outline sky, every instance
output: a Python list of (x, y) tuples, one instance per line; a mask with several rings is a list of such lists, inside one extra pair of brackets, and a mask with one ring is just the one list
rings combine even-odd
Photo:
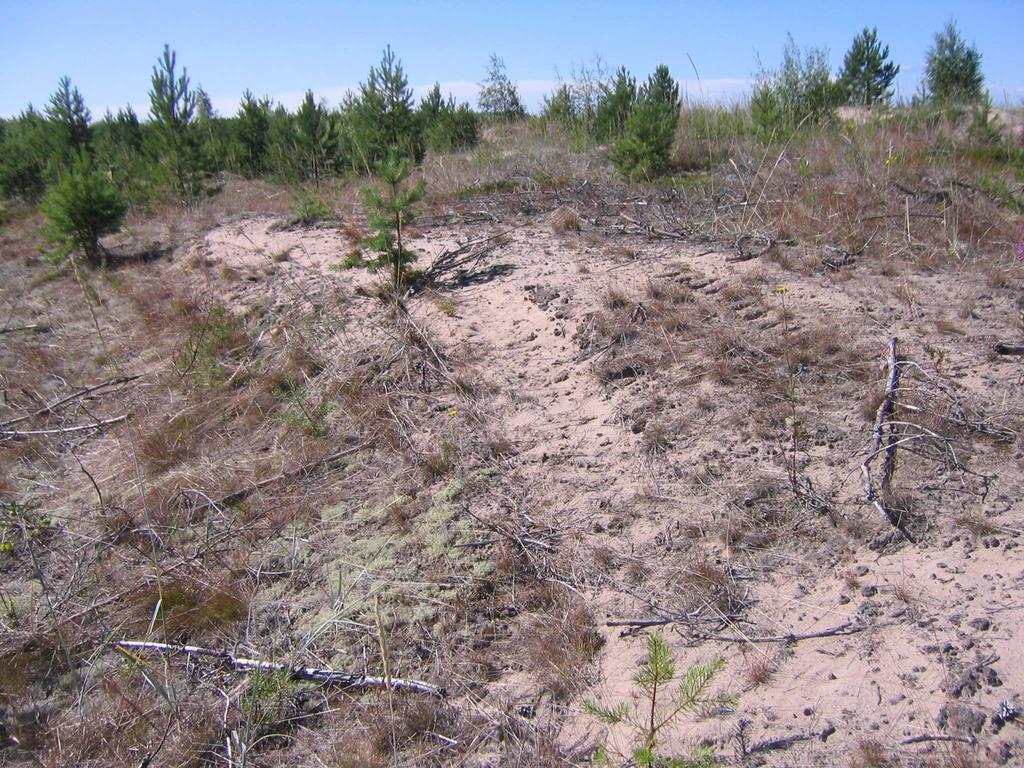
[(777, 65), (789, 33), (800, 47), (827, 47), (833, 70), (838, 70), (853, 36), (865, 26), (874, 27), (900, 67), (899, 93), (910, 98), (921, 81), (925, 56), (936, 32), (954, 17), (963, 36), (980, 50), (987, 87), (997, 105), (1024, 102), (1024, 65), (1019, 46), (1024, 27), (1024, 0), (843, 2), (782, 0), (699, 2), (525, 0), (479, 1), (319, 0), (164, 0), (9, 0), (0, 27), (0, 116), (14, 116), (30, 103), (42, 108), (64, 74), (82, 93), (95, 118), (128, 103), (145, 117), (152, 69), (166, 42), (175, 50), (195, 86), (202, 85), (220, 114), (233, 114), (246, 88), (294, 109), (307, 88), (333, 106), (364, 79), (389, 43), (401, 60), (410, 83), (420, 95), (437, 80), (445, 91), (473, 104), (492, 52), (502, 57), (527, 106), (535, 112), (560, 79), (599, 57), (610, 71), (623, 64), (641, 80), (660, 63), (667, 64), (691, 100), (736, 102), (747, 94), (759, 60), (769, 68)]

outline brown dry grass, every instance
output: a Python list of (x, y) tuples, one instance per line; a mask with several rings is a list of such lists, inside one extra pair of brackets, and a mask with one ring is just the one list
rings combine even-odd
[(541, 689), (560, 701), (570, 700), (574, 695), (588, 686), (592, 661), (603, 645), (604, 639), (597, 630), (592, 612), (586, 605), (571, 600), (562, 600), (542, 615), (531, 618), (523, 628), (523, 643), (526, 669), (535, 676)]
[[(602, 592), (616, 611), (672, 610), (709, 629), (764, 619), (771, 590), (756, 591), (775, 573), (826, 580), (845, 556), (877, 533), (877, 520), (859, 506), (860, 487), (841, 484), (862, 457), (865, 423), (874, 420), (882, 379), (873, 323), (902, 312), (925, 328), (905, 346), (928, 376), (907, 375), (906, 411), (941, 438), (920, 439), (899, 466), (898, 499), (907, 510), (942, 508), (929, 537), (956, 525), (982, 537), (1003, 531), (1001, 523), (938, 496), (936, 476), (955, 477), (949, 445), (962, 462), (1001, 460), (1019, 443), (1019, 415), (1004, 403), (983, 409), (944, 378), (968, 339), (1012, 303), (1021, 268), (1005, 259), (1017, 225), (974, 178), (1006, 171), (967, 151), (935, 153), (948, 136), (897, 122), (811, 133), (762, 165), (746, 133), (683, 136), (675, 158), (691, 175), (636, 189), (619, 186), (599, 150), (572, 153), (559, 136), (528, 124), (493, 128), (480, 149), (453, 157), (430, 156), (420, 172), (434, 193), (425, 216), (535, 218), (538, 236), (608, 258), (577, 269), (581, 280), (608, 268), (607, 290), (581, 308), (573, 358), (592, 366), (600, 396), (614, 401), (608, 428), (622, 433), (599, 469), (548, 482), (573, 462), (535, 455), (528, 430), (505, 436), (503, 388), (486, 360), (402, 325), (381, 306), (278, 253), (258, 285), (189, 245), (207, 228), (241, 211), (285, 214), (290, 201), (269, 185), (236, 181), (196, 213), (158, 207), (115, 245), (125, 257), (107, 273), (87, 274), (88, 299), (70, 272), (38, 261), (39, 215), (17, 211), (0, 234), (3, 298), (21, 320), (53, 324), (46, 333), (3, 337), (0, 420), (19, 418), (83, 385), (141, 371), (143, 380), (25, 422), (48, 429), (128, 413), (131, 420), (107, 431), (0, 442), (0, 499), (15, 521), (4, 524), (0, 697), (4, 727), (45, 765), (135, 764), (168, 734), (160, 759), (172, 765), (224, 763), (224, 733), (244, 733), (261, 764), (452, 765), (487, 759), (522, 765), (583, 764), (590, 744), (572, 744), (560, 729), (596, 677), (605, 632), (588, 597)], [(238, 676), (214, 663), (110, 652), (111, 632), (245, 649), (253, 655), (380, 674), (381, 658), (368, 608), (376, 596), (387, 606), (386, 632), (395, 673), (450, 685), (446, 702), (332, 691)], [(620, 232), (622, 203), (639, 198), (652, 224), (719, 239), (730, 255), (741, 234), (773, 238), (774, 247), (749, 263), (672, 262), (648, 234)], [(881, 280), (870, 322), (849, 307), (826, 319), (813, 296), (779, 306), (771, 287), (790, 282), (806, 291), (857, 290)], [(362, 237), (356, 184), (339, 180), (324, 189), (349, 241)], [(934, 313), (932, 274), (953, 275), (965, 288), (955, 324)], [(738, 672), (753, 691), (785, 676), (785, 667), (751, 652)], [(629, 494), (607, 499), (579, 478), (641, 475)], [(799, 438), (793, 463), (819, 496), (795, 494), (784, 477), (794, 414)], [(852, 746), (851, 765), (888, 765), (877, 741)], [(433, 314), (450, 321), (474, 300), (439, 292)], [(535, 709), (525, 713), (506, 681), (510, 670), (523, 673)], [(617, 267), (650, 257), (639, 280), (617, 282)], [(139, 261), (153, 239), (174, 260)], [(326, 466), (318, 461), (349, 446), (360, 450)], [(330, 299), (314, 310), (303, 300), (311, 292)], [(897, 584), (891, 598), (910, 600), (909, 588)]]

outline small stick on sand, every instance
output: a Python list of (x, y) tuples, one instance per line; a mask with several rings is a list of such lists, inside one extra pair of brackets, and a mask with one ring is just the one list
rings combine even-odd
[(443, 696), (443, 689), (425, 682), (392, 677), (388, 679), (359, 674), (339, 672), (331, 669), (296, 666), (234, 656), (228, 652), (196, 646), (170, 644), (155, 642), (126, 640), (116, 643), (117, 649), (130, 658), (137, 658), (129, 650), (146, 650), (212, 657), (224, 660), (234, 669), (245, 672), (285, 672), (294, 680), (307, 680), (354, 689), (387, 688), (430, 695), (439, 698)]
[[(898, 530), (912, 542), (900, 516), (886, 506), (883, 499), (889, 496), (892, 477), (895, 470), (895, 455), (899, 436), (889, 423), (895, 411), (896, 403), (896, 394), (899, 384), (901, 369), (897, 354), (897, 337), (891, 337), (889, 345), (887, 382), (883, 399), (878, 409), (873, 435), (871, 450), (862, 465), (866, 498)], [(881, 484), (881, 494), (876, 490), (871, 472), (871, 463), (879, 453), (884, 453)], [(889, 433), (883, 449), (883, 435), (888, 425)]]

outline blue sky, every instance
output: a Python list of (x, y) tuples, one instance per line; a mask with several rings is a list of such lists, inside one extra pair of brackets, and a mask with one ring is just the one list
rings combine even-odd
[[(607, 2), (511, 1), (499, 2), (302, 1), (177, 0), (161, 2), (113, 0), (17, 0), (8, 4), (0, 31), (0, 116), (14, 115), (30, 103), (42, 107), (64, 73), (71, 77), (97, 118), (107, 109), (130, 103), (145, 115), (150, 72), (166, 41), (173, 47), (196, 85), (201, 84), (222, 113), (232, 113), (246, 87), (293, 107), (308, 87), (332, 104), (362, 80), (389, 42), (400, 56), (411, 84), (420, 87), (439, 81), (459, 98), (473, 101), (491, 52), (501, 55), (530, 108), (536, 108), (557, 78), (599, 54), (610, 69), (624, 64), (641, 79), (659, 63), (666, 63), (693, 98), (741, 99), (756, 68), (757, 54), (770, 67), (777, 63), (789, 32), (801, 47), (827, 46), (835, 70), (855, 33), (865, 26), (875, 26), (901, 68), (900, 92), (911, 96), (920, 81), (925, 53), (936, 31), (954, 16), (963, 35), (982, 52), (986, 84), (997, 104), (1024, 100), (1024, 65), (1020, 56), (1024, 3), (1020, 0), (845, 2)], [(690, 58), (701, 75), (697, 84)]]

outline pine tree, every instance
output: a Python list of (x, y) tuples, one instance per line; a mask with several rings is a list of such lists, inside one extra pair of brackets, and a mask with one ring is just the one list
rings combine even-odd
[(176, 74), (176, 55), (166, 44), (162, 56), (153, 70), (150, 94), (150, 113), (163, 161), (172, 175), (178, 192), (187, 198), (195, 198), (200, 172), (200, 154), (195, 122), (196, 114), (196, 94), (190, 87), (187, 71), (183, 68), (180, 76)]
[(900, 70), (899, 66), (889, 60), (889, 46), (882, 47), (877, 38), (877, 28), (869, 29), (865, 27), (854, 39), (844, 58), (844, 65), (839, 81), (845, 95), (847, 103), (862, 106), (888, 103), (892, 95), (891, 86)]
[(50, 152), (48, 122), (30, 105), (16, 119), (7, 122), (0, 145), (0, 193), (3, 197), (31, 202), (37, 202), (44, 191), (47, 178), (47, 169)]
[(324, 105), (315, 101), (313, 92), (308, 90), (295, 116), (295, 143), (303, 173), (303, 178), (311, 178), (318, 190), (322, 178), (333, 162), (336, 148), (334, 126), (330, 115)]
[(925, 89), (932, 100), (944, 103), (978, 103), (984, 96), (983, 85), (984, 77), (981, 71), (981, 55), (975, 46), (968, 46), (961, 36), (954, 21), (950, 20), (941, 33), (936, 33), (934, 43), (926, 56), (925, 79)]
[[(717, 657), (706, 663), (690, 665), (679, 675), (668, 644), (659, 633), (647, 637), (648, 655), (633, 679), (636, 689), (631, 702), (610, 706), (594, 701), (584, 701), (583, 711), (609, 726), (626, 726), (633, 731), (634, 747), (631, 753), (618, 755), (639, 768), (713, 768), (717, 763), (713, 749), (704, 745), (687, 758), (672, 758), (659, 750), (663, 732), (672, 728), (684, 715), (706, 708), (735, 707), (734, 697), (711, 694), (712, 685), (725, 666), (724, 659)], [(599, 744), (593, 763), (608, 766), (610, 756), (606, 748)]]
[(415, 205), (425, 196), (425, 185), (423, 181), (411, 187), (403, 187), (411, 172), (409, 160), (393, 152), (377, 169), (383, 189), (369, 188), (364, 191), (364, 202), (368, 210), (369, 223), (376, 231), (363, 241), (364, 245), (377, 254), (375, 258), (366, 261), (364, 265), (375, 271), (389, 271), (390, 286), (395, 298), (399, 297), (405, 281), (405, 267), (416, 260), (415, 254), (406, 247), (405, 239), (408, 227), (414, 222), (416, 214)]
[(59, 246), (64, 256), (79, 248), (92, 265), (100, 265), (102, 252), (99, 242), (101, 236), (115, 232), (120, 228), (126, 207), (117, 190), (106, 175), (95, 169), (92, 159), (83, 148), (76, 152), (70, 168), (50, 190), (42, 200), (41, 207), (48, 220), (47, 237)]
[(631, 178), (647, 178), (659, 174), (668, 166), (680, 112), (679, 89), (667, 66), (659, 65), (641, 89), (640, 97), (627, 120), (621, 137), (612, 148), (612, 159), (619, 171)]
[(143, 149), (143, 131), (137, 115), (129, 106), (118, 110), (116, 117), (108, 111), (102, 120), (93, 126), (93, 142), (95, 158), (101, 168), (104, 164), (117, 173), (119, 181), (127, 181), (129, 167), (139, 160)]
[(114, 120), (117, 132), (118, 142), (126, 151), (133, 153), (141, 153), (143, 146), (143, 133), (138, 116), (132, 107), (129, 105), (119, 110)]
[(279, 104), (268, 113), (267, 147), (265, 164), (267, 170), (285, 180), (292, 181), (301, 180), (302, 174), (296, 148), (296, 136), (294, 118), (283, 105)]
[(636, 81), (625, 67), (620, 67), (613, 81), (609, 84), (602, 84), (602, 96), (597, 107), (595, 122), (596, 137), (600, 140), (616, 138), (621, 135), (636, 104), (638, 95)]
[(552, 95), (545, 97), (541, 112), (541, 116), (546, 120), (558, 123), (564, 127), (571, 127), (579, 118), (575, 107), (571, 90), (568, 84), (562, 82)]
[(507, 121), (513, 121), (523, 118), (527, 112), (520, 98), (517, 87), (508, 77), (504, 61), (495, 54), (491, 54), (489, 63), (488, 74), (480, 88), (478, 99), (478, 106), (482, 112), (495, 118)]
[(195, 122), (201, 160), (205, 170), (220, 170), (229, 166), (234, 147), (229, 124), (218, 115), (207, 92), (199, 85), (196, 90)]
[(654, 73), (650, 76), (642, 89), (641, 97), (646, 100), (667, 105), (677, 114), (680, 109), (679, 88), (678, 84), (671, 75), (668, 67), (663, 64), (657, 67)]
[(422, 159), (424, 149), (421, 127), (415, 116), (413, 94), (401, 64), (392, 49), (388, 45), (378, 66), (372, 67), (365, 83), (360, 84), (358, 97), (348, 101), (345, 106), (353, 155), (352, 160), (357, 170), (369, 171), (394, 153), (418, 162)]
[(433, 87), (422, 100), (417, 110), (416, 117), (425, 147), (441, 153), (475, 146), (478, 136), (478, 117), (466, 104), (456, 105), (454, 97), (443, 98), (439, 84), (435, 83)]
[(257, 100), (250, 91), (246, 89), (237, 115), (236, 126), (237, 139), (241, 149), (241, 165), (250, 177), (257, 177), (263, 172), (265, 159), (267, 153), (270, 122), (270, 101), (266, 98)]
[(91, 115), (77, 87), (72, 87), (70, 79), (65, 75), (59, 82), (58, 89), (51, 96), (44, 113), (51, 123), (51, 138), (53, 157), (60, 168), (69, 168), (76, 153), (89, 148)]

